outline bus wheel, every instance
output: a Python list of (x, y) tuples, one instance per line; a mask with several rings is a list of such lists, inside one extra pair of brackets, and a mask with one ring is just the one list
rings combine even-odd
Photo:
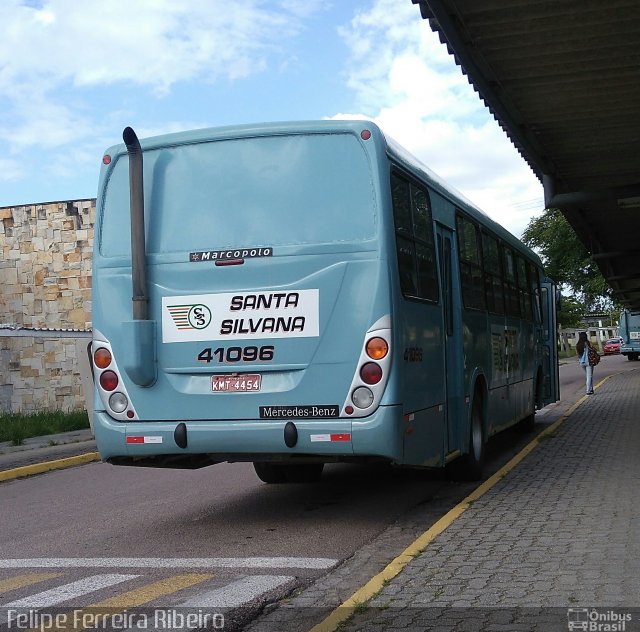
[(324, 467), (324, 463), (296, 464), (288, 464), (265, 462), (253, 462), (254, 468), (257, 475), (263, 482), (270, 484), (293, 483), (303, 483), (317, 481), (320, 477)]
[(481, 479), (484, 464), (485, 452), (485, 436), (484, 429), (482, 399), (476, 395), (474, 398), (471, 417), (471, 422), (469, 448), (469, 453), (464, 457), (462, 473), (464, 479), (473, 481)]
[(263, 482), (271, 484), (283, 483), (287, 482), (285, 465), (266, 462), (253, 462), (254, 468), (257, 475)]

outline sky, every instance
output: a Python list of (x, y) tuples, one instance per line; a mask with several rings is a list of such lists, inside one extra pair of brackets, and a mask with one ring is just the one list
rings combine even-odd
[(182, 130), (267, 121), (356, 118), (373, 120), (388, 134), (512, 233), (519, 237), (531, 218), (543, 210), (543, 188), (503, 132), (411, 0), (171, 0), (0, 0), (0, 207), (95, 197), (102, 154), (107, 147), (121, 142), (123, 127), (132, 126), (140, 138)]

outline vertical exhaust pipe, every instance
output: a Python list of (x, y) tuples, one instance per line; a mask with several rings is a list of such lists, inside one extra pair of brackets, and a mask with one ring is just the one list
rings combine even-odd
[(134, 320), (148, 320), (148, 295), (146, 277), (146, 259), (144, 211), (143, 168), (143, 159), (141, 146), (135, 131), (130, 127), (126, 127), (123, 132), (123, 139), (128, 151), (129, 161), (131, 236), (132, 274), (132, 308)]
[(147, 284), (144, 207), (143, 170), (143, 159), (141, 146), (136, 134), (131, 127), (126, 127), (123, 132), (123, 139), (128, 151), (129, 163), (131, 234), (132, 296), (132, 308), (133, 320), (122, 322), (123, 346), (125, 350), (123, 354), (123, 368), (135, 384), (144, 387), (150, 387), (155, 383), (157, 367), (156, 346), (156, 320), (149, 320), (149, 297)]

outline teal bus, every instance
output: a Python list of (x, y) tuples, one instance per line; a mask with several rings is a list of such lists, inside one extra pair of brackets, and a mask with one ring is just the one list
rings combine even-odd
[(628, 360), (638, 361), (640, 354), (640, 313), (634, 312), (627, 310), (622, 310), (619, 322), (619, 336), (622, 338), (620, 346), (620, 353), (626, 356)]
[(328, 462), (379, 461), (401, 466), (438, 469), (455, 460), (465, 477), (480, 478), (487, 439), (511, 425), (532, 426), (536, 410), (558, 398), (555, 291), (537, 256), (368, 121), (320, 121), (237, 126), (177, 133), (139, 141), (131, 127), (124, 130), (123, 142), (104, 153), (98, 193), (93, 266), (93, 335), (91, 355), (95, 386), (93, 426), (102, 460), (119, 465), (195, 468), (221, 462), (252, 461), (259, 478), (268, 483), (314, 481)]

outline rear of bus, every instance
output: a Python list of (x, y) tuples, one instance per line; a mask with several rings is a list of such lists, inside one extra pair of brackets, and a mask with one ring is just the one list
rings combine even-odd
[[(142, 183), (130, 171), (131, 155), (124, 144), (110, 148), (104, 156), (99, 189), (93, 275), (93, 368), (96, 387), (94, 427), (101, 458), (116, 464), (168, 467), (197, 467), (221, 461), (254, 461), (269, 469), (269, 463), (304, 464), (372, 457), (400, 460), (402, 451), (401, 414), (389, 383), (393, 353), (390, 266), (385, 235), (394, 233), (383, 223), (394, 221), (381, 211), (388, 192), (389, 169), (384, 138), (371, 122), (327, 122), (230, 128), (175, 134), (141, 141)], [(144, 198), (144, 240), (131, 242), (130, 193), (139, 186)], [(132, 314), (132, 261), (138, 259), (144, 271), (144, 318)]]
[(622, 339), (620, 346), (620, 353), (628, 358), (628, 360), (638, 360), (640, 357), (640, 313), (633, 313), (628, 310), (623, 310), (620, 315), (619, 328), (619, 333)]

